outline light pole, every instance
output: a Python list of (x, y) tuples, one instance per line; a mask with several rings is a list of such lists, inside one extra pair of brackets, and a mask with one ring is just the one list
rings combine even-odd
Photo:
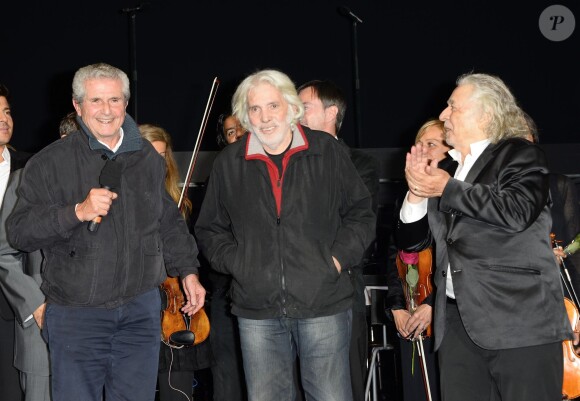
[(346, 6), (339, 6), (338, 12), (352, 21), (352, 46), (353, 68), (354, 94), (355, 125), (356, 132), (355, 141), (355, 147), (360, 147), (362, 144), (362, 120), (361, 113), (362, 111), (360, 97), (360, 83), (358, 61), (358, 49), (357, 26), (358, 24), (364, 22)]
[(137, 59), (136, 36), (136, 16), (137, 12), (141, 11), (147, 3), (143, 3), (134, 7), (121, 9), (121, 12), (127, 14), (129, 21), (129, 39), (130, 61), (130, 76), (132, 88), (131, 93), (133, 110), (132, 115), (133, 119), (137, 122), (138, 121), (137, 96), (138, 89), (137, 82)]

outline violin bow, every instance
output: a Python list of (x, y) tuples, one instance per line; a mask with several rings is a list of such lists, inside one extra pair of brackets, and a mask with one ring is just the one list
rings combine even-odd
[[(578, 297), (572, 284), (572, 281), (563, 257), (559, 256), (558, 257), (561, 267), (560, 272), (560, 276), (564, 286), (570, 295), (573, 302), (577, 308), (580, 308), (580, 303)], [(550, 235), (554, 249), (559, 247), (558, 243), (561, 242), (555, 238), (555, 234), (551, 233)], [(562, 272), (562, 270), (565, 274), (565, 277)]]
[(197, 158), (199, 152), (199, 148), (205, 131), (213, 103), (220, 83), (217, 77), (215, 77), (212, 84), (200, 127), (190, 162), (187, 173), (179, 200), (178, 205), (179, 210), (181, 211), (183, 205), (183, 201), (189, 187), (193, 173), (193, 171)]
[(563, 274), (562, 276), (562, 272), (560, 272), (561, 279), (563, 280), (564, 284), (568, 291), (574, 299), (573, 299), (576, 304), (576, 308), (580, 308), (580, 303), (578, 297), (572, 284), (572, 281), (565, 263), (563, 258), (559, 257), (561, 264), (562, 269), (564, 272), (566, 276), (567, 280), (565, 280)]
[(427, 400), (432, 401), (431, 389), (430, 388), (430, 383), (427, 369), (423, 343), (423, 336), (421, 335), (417, 338), (419, 357), (421, 361), (421, 365), (425, 383), (425, 387), (427, 395)]

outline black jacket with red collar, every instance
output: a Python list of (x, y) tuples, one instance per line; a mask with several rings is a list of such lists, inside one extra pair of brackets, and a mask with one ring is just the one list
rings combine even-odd
[[(328, 134), (298, 126), (294, 128), (292, 144), (284, 156), (282, 174), (264, 151), (262, 145), (254, 134), (248, 134), (244, 139), (226, 147), (215, 160), (204, 200), (195, 229), (200, 248), (215, 270), (232, 275), (232, 313), (252, 320), (279, 317), (307, 318), (331, 315), (351, 308), (353, 290), (349, 274), (350, 268), (358, 264), (365, 250), (375, 236), (375, 215), (372, 210), (371, 197), (350, 159), (339, 143)], [(338, 272), (332, 260), (333, 255), (340, 263), (343, 271)]]

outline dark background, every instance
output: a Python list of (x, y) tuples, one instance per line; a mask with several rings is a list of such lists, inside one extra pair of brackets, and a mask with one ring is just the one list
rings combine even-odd
[[(341, 135), (349, 145), (365, 148), (409, 147), (419, 126), (427, 119), (439, 114), (452, 90), (457, 76), (470, 71), (497, 74), (509, 85), (525, 110), (533, 116), (540, 128), (544, 145), (579, 143), (577, 126), (579, 107), (578, 53), (580, 46), (578, 27), (570, 38), (561, 42), (551, 42), (541, 34), (538, 24), (540, 13), (551, 4), (566, 5), (580, 22), (580, 8), (577, 1), (465, 1), (410, 1), (400, 2), (376, 0), (212, 1), (161, 0), (148, 2), (136, 15), (138, 122), (160, 124), (173, 135), (175, 151), (189, 151), (193, 149), (213, 78), (218, 77), (221, 82), (201, 150), (216, 150), (215, 123), (217, 115), (228, 107), (233, 91), (242, 78), (258, 69), (276, 68), (286, 72), (297, 85), (314, 78), (331, 79), (341, 86), (347, 95), (349, 106)], [(57, 2), (37, 1), (5, 1), (0, 8), (0, 80), (11, 89), (15, 132), (12, 144), (19, 150), (36, 151), (58, 137), (58, 122), (71, 109), (71, 83), (74, 72), (81, 66), (103, 61), (123, 69), (130, 76), (129, 16), (119, 10), (146, 3), (126, 0), (103, 0), (96, 2), (61, 0)], [(361, 112), (361, 141), (355, 133), (352, 42), (352, 22), (336, 10), (344, 4), (364, 21), (357, 25)], [(133, 111), (133, 98), (127, 110)]]
[[(580, 6), (577, 0), (528, 1), (500, 0), (393, 1), (385, 0), (246, 0), (150, 0), (136, 16), (138, 122), (162, 125), (172, 135), (182, 173), (190, 161), (213, 78), (218, 77), (221, 83), (201, 148), (198, 176), (193, 182), (204, 182), (218, 147), (215, 140), (215, 122), (218, 114), (227, 109), (236, 85), (247, 75), (261, 68), (277, 68), (288, 74), (297, 85), (312, 79), (331, 79), (344, 89), (349, 106), (340, 136), (350, 145), (365, 148), (381, 162), (376, 260), (385, 260), (389, 245), (394, 202), (406, 189), (402, 175), (404, 152), (414, 140), (415, 133), (426, 119), (439, 116), (460, 74), (472, 71), (496, 74), (505, 81), (540, 128), (541, 142), (557, 170), (573, 177), (580, 189), (579, 93)], [(12, 144), (19, 150), (36, 151), (58, 138), (58, 121), (71, 110), (71, 83), (75, 70), (90, 63), (106, 62), (125, 70), (130, 77), (130, 18), (119, 10), (145, 3), (137, 0), (98, 0), (20, 1), (4, 0), (0, 6), (0, 81), (10, 88), (15, 129)], [(577, 27), (570, 39), (552, 43), (541, 34), (538, 23), (542, 10), (555, 3), (568, 7), (576, 17)], [(362, 132), (358, 142), (355, 127), (351, 21), (336, 11), (344, 4), (364, 21), (357, 25)], [(210, 390), (211, 381), (200, 374), (196, 395)], [(193, 186), (189, 196), (200, 206), (203, 186)], [(389, 396), (401, 391), (389, 388)], [(127, 108), (132, 113), (134, 97)], [(388, 374), (391, 381), (397, 374)]]

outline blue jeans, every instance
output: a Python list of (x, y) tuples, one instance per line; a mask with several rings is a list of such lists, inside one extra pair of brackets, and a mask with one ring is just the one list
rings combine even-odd
[(113, 309), (90, 307), (76, 307), (64, 306), (51, 303), (47, 305), (43, 330), (43, 335), (48, 344), (50, 356), (53, 400), (64, 401), (102, 401), (103, 390), (107, 401), (127, 400), (144, 401), (154, 401), (158, 366), (160, 339), (160, 301), (159, 290), (155, 288), (125, 304)]
[(349, 348), (350, 344), (352, 311), (348, 310), (335, 315), (316, 318), (295, 319), (291, 318), (283, 318), (260, 320), (247, 319), (238, 317), (244, 368), (249, 397), (249, 401), (293, 401), (295, 396), (295, 385), (293, 379), (293, 363), (298, 353), (300, 364), (300, 369), (306, 401), (352, 401), (352, 392), (349, 362)]

